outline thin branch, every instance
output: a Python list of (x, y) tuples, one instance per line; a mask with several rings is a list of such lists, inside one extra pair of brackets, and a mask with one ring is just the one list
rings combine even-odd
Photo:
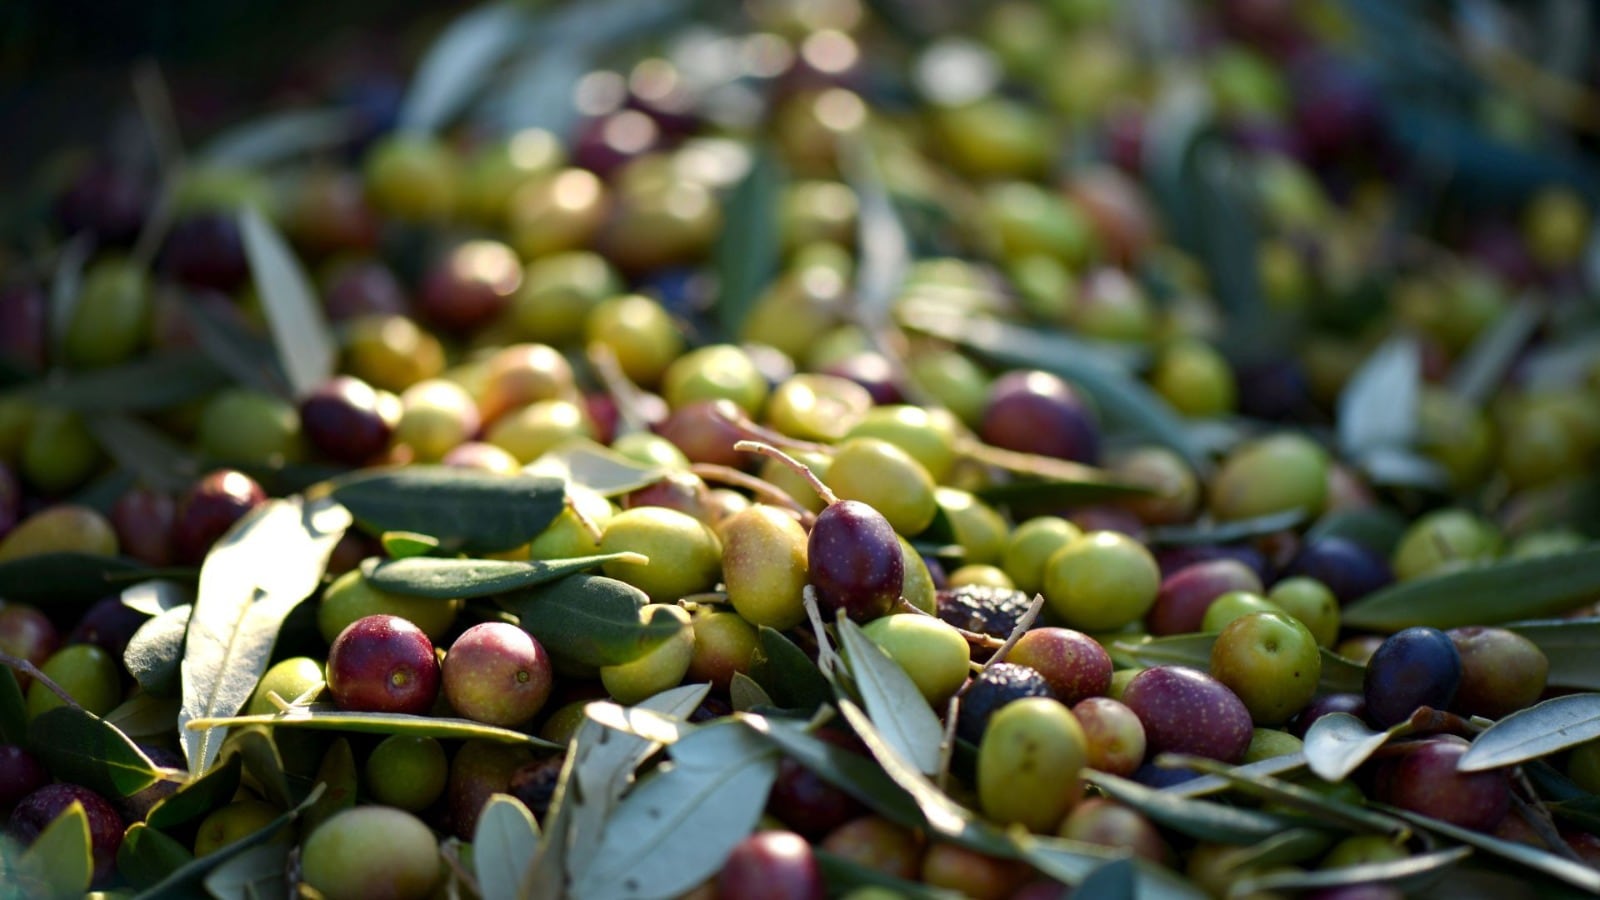
[(839, 657), (832, 647), (827, 637), (816, 594), (813, 586), (807, 585), (803, 590), (803, 604), (818, 642), (818, 667), (826, 675), (830, 675), (840, 664)]
[(46, 675), (35, 665), (31, 661), (0, 651), (0, 665), (11, 667), (18, 672), (31, 678), (58, 696), (64, 704), (75, 709), (83, 710), (82, 706), (62, 687)]
[(563, 501), (565, 508), (570, 511), (579, 524), (598, 546), (602, 538), (602, 531), (598, 524), (580, 508), (571, 492), (565, 494)]
[[(984, 670), (1003, 661), (1009, 652), (1034, 623), (1042, 610), (1044, 599), (1042, 593), (1035, 593), (1034, 598), (1026, 611), (1018, 621), (1010, 635), (984, 664)], [(957, 697), (962, 696), (977, 679), (971, 679), (957, 693)]]
[(808, 509), (785, 490), (773, 483), (731, 467), (709, 463), (696, 463), (691, 465), (690, 471), (706, 481), (730, 485), (749, 491), (762, 501), (771, 505), (789, 509), (798, 515), (802, 525), (808, 529), (815, 518), (815, 513)]
[(735, 443), (734, 449), (745, 452), (751, 452), (779, 460), (807, 482), (828, 506), (839, 502), (837, 495), (809, 468), (787, 453), (768, 443), (750, 440), (742, 440)]

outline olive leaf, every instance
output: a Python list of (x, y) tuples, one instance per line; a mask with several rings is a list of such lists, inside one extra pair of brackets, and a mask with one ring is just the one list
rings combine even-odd
[(159, 883), (183, 866), (193, 861), (194, 855), (188, 848), (174, 839), (144, 822), (135, 822), (128, 828), (116, 853), (116, 867), (119, 874), (137, 888), (146, 888)]
[(191, 723), (235, 715), (250, 697), (268, 665), (279, 629), (288, 613), (317, 587), (332, 551), (350, 523), (349, 513), (329, 499), (308, 501), (298, 498), (268, 501), (237, 522), (213, 547), (202, 566), (198, 594), (186, 636), (181, 666), (183, 706), (178, 718), (181, 743), (194, 774), (203, 774), (219, 752), (224, 734), (209, 728), (192, 728)]
[(1221, 792), (1230, 789), (1238, 778), (1254, 778), (1260, 776), (1276, 776), (1306, 767), (1304, 752), (1296, 751), (1247, 764), (1231, 767), (1229, 776), (1225, 778), (1218, 775), (1204, 775), (1162, 789), (1167, 793), (1187, 797), (1198, 797)]
[(646, 596), (641, 590), (618, 580), (599, 575), (577, 574), (540, 586), (515, 592), (501, 600), (501, 606), (518, 616), (520, 625), (556, 656), (591, 666), (622, 664), (638, 658), (685, 628), (681, 620), (654, 608), (645, 619)]
[(451, 559), (421, 556), (388, 560), (369, 560), (362, 570), (367, 582), (382, 590), (402, 595), (442, 599), (484, 597), (547, 583), (616, 560), (647, 563), (649, 558), (637, 553), (622, 552), (556, 560), (514, 561), (482, 559)]
[(757, 148), (745, 177), (735, 187), (725, 203), (724, 213), (725, 223), (713, 249), (713, 258), (718, 281), (717, 319), (723, 335), (730, 339), (737, 339), (750, 310), (770, 282), (778, 267), (781, 249), (779, 203), (783, 189), (784, 175), (776, 156), (768, 148)]
[(18, 862), (19, 882), (35, 887), (27, 896), (51, 900), (81, 897), (89, 889), (94, 872), (90, 829), (86, 812), (80, 801), (74, 800), (46, 826), (22, 854)]
[(576, 437), (557, 445), (524, 468), (524, 474), (557, 478), (569, 484), (581, 486), (608, 498), (625, 494), (659, 481), (667, 473), (662, 468), (645, 465), (625, 456), (600, 443), (581, 437)]
[(288, 868), (290, 848), (287, 844), (274, 842), (254, 847), (216, 866), (202, 881), (208, 894), (217, 900), (256, 900), (260, 898), (288, 896), (289, 884)]
[(106, 796), (119, 797), (131, 795), (163, 779), (164, 773), (129, 738), (112, 725), (80, 708), (63, 706), (51, 709), (33, 719), (28, 728), (28, 743), (54, 776), (64, 781), (82, 785)]
[(119, 413), (102, 413), (85, 419), (85, 426), (104, 452), (121, 467), (136, 474), (145, 485), (165, 491), (179, 492), (188, 488), (202, 472), (200, 462), (184, 448), (158, 430), (142, 421)]
[(536, 822), (526, 806), (515, 797), (500, 792), (492, 795), (480, 814), (472, 840), (474, 868), (483, 900), (519, 900), (522, 873), (527, 861), (532, 858), (539, 838)]
[(1343, 455), (1364, 468), (1368, 459), (1376, 453), (1408, 450), (1415, 444), (1418, 406), (1421, 387), (1421, 348), (1413, 337), (1402, 335), (1391, 339), (1373, 352), (1346, 384), (1338, 399), (1338, 444)]
[(1532, 641), (1545, 655), (1549, 665), (1547, 680), (1549, 685), (1554, 686), (1592, 690), (1600, 690), (1600, 654), (1594, 653), (1594, 648), (1600, 645), (1600, 618), (1534, 620), (1508, 623), (1502, 626)]
[(1076, 890), (1089, 897), (1104, 898), (1104, 900), (1133, 900), (1136, 894), (1136, 871), (1131, 858), (1123, 858), (1102, 863), (1091, 872), (1077, 885)]
[(926, 700), (904, 669), (866, 636), (862, 629), (840, 611), (836, 628), (849, 669), (867, 712), (877, 729), (902, 757), (924, 774), (936, 773), (939, 767), (939, 749), (943, 736), (943, 728)]
[(146, 570), (143, 564), (130, 559), (75, 552), (53, 552), (18, 558), (0, 562), (0, 595), (11, 601), (43, 605), (56, 614), (66, 615), (77, 607), (97, 600), (115, 591), (114, 579)]
[(746, 725), (779, 748), (784, 754), (832, 785), (849, 794), (884, 818), (908, 829), (919, 829), (925, 826), (925, 821), (916, 801), (868, 757), (820, 739), (809, 733), (805, 723), (755, 715), (745, 715), (741, 719)]
[(1411, 833), (1405, 823), (1356, 805), (1350, 804), (1294, 783), (1264, 774), (1258, 770), (1247, 772), (1245, 766), (1229, 766), (1212, 759), (1172, 754), (1162, 754), (1155, 760), (1158, 766), (1188, 768), (1224, 780), (1238, 793), (1308, 815), (1320, 822), (1335, 823), (1353, 830), (1388, 834), (1399, 840), (1405, 840)]
[(254, 206), (248, 206), (239, 212), (240, 235), (278, 356), (294, 397), (304, 397), (333, 375), (337, 357), (337, 348), (309, 279), (284, 237)]
[(761, 707), (771, 707), (775, 705), (773, 700), (756, 680), (743, 672), (736, 671), (732, 677), (729, 687), (730, 701), (736, 711), (748, 711)]
[(397, 734), (444, 739), (487, 740), (502, 743), (522, 744), (547, 749), (559, 749), (559, 745), (528, 734), (464, 719), (393, 713), (346, 711), (329, 705), (314, 704), (293, 707), (274, 714), (193, 719), (186, 726), (190, 731), (258, 725), (270, 728), (303, 728), (389, 735)]
[(848, 893), (858, 888), (873, 887), (886, 889), (895, 897), (907, 900), (961, 900), (962, 894), (903, 879), (876, 868), (864, 865), (853, 860), (818, 847), (813, 849), (813, 855), (825, 882), (830, 888)]
[(1339, 510), (1325, 514), (1307, 530), (1305, 541), (1309, 543), (1328, 538), (1342, 538), (1364, 546), (1388, 558), (1408, 527), (1408, 520), (1388, 507), (1376, 506), (1359, 509)]
[(430, 555), (439, 549), (440, 543), (438, 539), (429, 535), (400, 531), (388, 531), (380, 535), (380, 542), (386, 555), (395, 560)]
[(397, 469), (359, 471), (336, 481), (331, 497), (347, 508), (362, 526), (375, 534), (393, 531), (407, 531), (430, 535), (447, 543), (460, 543), (466, 552), (500, 552), (525, 544), (545, 529), (563, 509), (565, 486), (559, 479), (527, 475), (510, 476), (463, 468), (439, 466), (409, 466)]
[(302, 802), (257, 830), (179, 868), (158, 884), (151, 886), (137, 895), (135, 900), (161, 900), (172, 897), (194, 895), (209, 874), (229, 861), (257, 847), (273, 841), (281, 830), (292, 823), (322, 795), (323, 787), (318, 784)]
[(399, 115), (399, 127), (407, 131), (435, 132), (446, 126), (481, 88), (494, 70), (527, 36), (529, 21), (523, 6), (510, 2), (500, 2), (476, 8), (456, 18), (435, 40), (422, 59), (407, 91)]
[(1281, 817), (1161, 791), (1112, 774), (1093, 770), (1084, 770), (1084, 780), (1113, 798), (1140, 812), (1153, 821), (1198, 839), (1230, 844), (1252, 844), (1266, 839), (1288, 827), (1288, 823)]
[(1600, 693), (1582, 693), (1556, 697), (1512, 713), (1477, 735), (1456, 766), (1459, 771), (1470, 772), (1504, 767), (1543, 757), (1600, 737)]
[(1444, 836), (1498, 857), (1544, 874), (1591, 893), (1600, 893), (1600, 871), (1587, 865), (1525, 844), (1508, 841), (1405, 810), (1381, 805), (1378, 808), (1408, 821), (1421, 828)]
[(182, 306), (187, 324), (200, 348), (215, 367), (242, 385), (280, 397), (292, 396), (289, 379), (271, 342), (235, 315), (229, 315), (194, 297), (185, 297)]
[(144, 819), (151, 827), (167, 831), (196, 820), (232, 802), (241, 782), (242, 758), (236, 755), (226, 759), (203, 775), (187, 782), (175, 793), (157, 802)]
[(120, 365), (71, 373), (1, 392), (0, 397), (25, 399), (38, 405), (84, 412), (111, 412), (129, 414), (162, 410), (203, 396), (228, 384), (228, 374), (202, 352), (179, 351), (153, 355)]
[(121, 599), (122, 605), (150, 617), (156, 617), (177, 606), (192, 604), (194, 591), (192, 587), (172, 580), (156, 578), (130, 585), (122, 590)]
[(1148, 545), (1179, 546), (1195, 544), (1227, 544), (1282, 531), (1296, 527), (1305, 519), (1305, 510), (1296, 509), (1227, 522), (1210, 522), (1192, 525), (1162, 526), (1150, 529), (1146, 535)]
[(130, 639), (124, 651), (123, 660), (128, 671), (145, 691), (159, 695), (172, 695), (177, 693), (181, 682), (181, 664), (187, 631), (193, 607), (186, 604), (165, 611), (141, 625)]
[[(685, 736), (668, 750), (673, 760), (633, 789), (612, 812), (592, 861), (574, 874), (574, 894), (581, 896), (632, 897), (673, 896), (688, 891), (718, 871), (734, 846), (754, 830), (777, 772), (777, 751), (735, 721), (708, 725)], [(682, 841), (682, 835), (694, 835), (694, 841)]]
[(308, 153), (340, 147), (358, 134), (361, 124), (351, 111), (339, 109), (317, 110), (292, 109), (275, 113), (235, 126), (213, 138), (195, 153), (195, 159), (205, 166), (238, 167), (250, 168), (274, 164)]
[(1411, 729), (1410, 719), (1380, 731), (1376, 731), (1354, 715), (1342, 712), (1333, 712), (1318, 718), (1306, 732), (1303, 749), (1309, 769), (1325, 781), (1336, 782), (1342, 780), (1357, 769), (1391, 738)]
[(1342, 609), (1342, 623), (1348, 627), (1390, 632), (1417, 625), (1446, 628), (1468, 625), (1492, 625), (1530, 617), (1559, 614), (1589, 601), (1600, 589), (1600, 543), (1567, 553), (1527, 559), (1503, 560), (1401, 582), (1363, 597)]
[(1479, 335), (1451, 371), (1446, 383), (1451, 391), (1471, 405), (1480, 407), (1486, 403), (1503, 381), (1512, 364), (1528, 341), (1536, 333), (1544, 317), (1543, 308), (1536, 303), (1520, 302), (1505, 311)]
[(258, 790), (263, 799), (278, 809), (292, 808), (297, 801), (284, 768), (281, 756), (268, 730), (259, 724), (234, 728), (229, 735), (222, 751), (222, 755), (237, 755), (242, 761), (245, 773)]
[(355, 806), (359, 785), (359, 775), (349, 740), (341, 736), (334, 740), (324, 755), (313, 782), (324, 787), (322, 795), (303, 813), (302, 836), (309, 836), (323, 823), (338, 813)]
[(173, 724), (181, 707), (181, 700), (176, 696), (161, 696), (140, 690), (104, 715), (104, 720), (128, 737), (135, 739), (149, 739), (170, 737), (173, 729)]
[(94, 241), (89, 232), (75, 234), (61, 246), (52, 278), (49, 302), (50, 320), (49, 324), (50, 356), (55, 359), (66, 359), (65, 345), (82, 295), (85, 266), (93, 255)]
[(1237, 883), (1237, 890), (1243, 895), (1281, 891), (1306, 891), (1350, 885), (1385, 884), (1408, 895), (1424, 892), (1447, 871), (1472, 855), (1472, 848), (1459, 846), (1408, 856), (1398, 859), (1313, 870), (1286, 869), (1247, 875)]
[(761, 626), (758, 631), (758, 644), (752, 660), (750, 675), (773, 699), (781, 708), (813, 711), (832, 700), (832, 690), (827, 680), (808, 656), (785, 635), (767, 626)]

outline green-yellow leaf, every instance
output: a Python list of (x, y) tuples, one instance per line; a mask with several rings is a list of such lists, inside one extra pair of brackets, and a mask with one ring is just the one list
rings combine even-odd
[(1348, 627), (1391, 632), (1414, 626), (1429, 626), (1443, 629), (1468, 625), (1492, 625), (1565, 612), (1591, 600), (1600, 590), (1600, 543), (1568, 553), (1528, 559), (1505, 560), (1399, 583), (1366, 596), (1344, 608), (1341, 621)]

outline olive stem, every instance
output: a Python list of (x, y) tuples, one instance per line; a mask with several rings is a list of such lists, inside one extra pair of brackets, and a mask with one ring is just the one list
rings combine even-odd
[[(990, 635), (968, 630), (952, 625), (959, 634), (972, 646), (993, 651), (1003, 646), (1003, 641)], [(913, 614), (933, 618), (938, 618), (935, 614), (916, 606), (901, 595), (896, 602), (896, 609), (901, 614)], [(980, 664), (972, 664), (974, 672), (982, 669)]]
[(950, 770), (954, 750), (961, 698), (959, 693), (951, 696), (947, 705), (945, 725), (941, 740), (936, 782), (941, 792), (948, 793)]
[(459, 857), (457, 840), (453, 839), (442, 844), (440, 854), (453, 874), (472, 895), (482, 896), (482, 892), (474, 876), (466, 870)]
[(839, 664), (839, 658), (827, 637), (814, 588), (810, 585), (806, 585), (803, 590), (803, 605), (810, 621), (818, 643), (818, 667), (826, 675), (830, 676)]
[(599, 544), (603, 536), (602, 531), (598, 524), (581, 509), (571, 493), (565, 493), (563, 503), (566, 509), (570, 511), (579, 524), (595, 543)]
[(623, 427), (618, 433), (631, 433), (648, 431), (651, 423), (649, 415), (641, 398), (643, 391), (631, 381), (623, 371), (614, 351), (606, 344), (597, 341), (589, 343), (585, 349), (585, 354), (605, 390), (615, 402)]
[(1560, 835), (1548, 810), (1538, 800), (1538, 796), (1524, 771), (1518, 766), (1513, 773), (1518, 785), (1532, 800), (1524, 799), (1516, 789), (1511, 792), (1511, 798), (1517, 812), (1549, 848), (1553, 852), (1572, 861), (1582, 864), (1587, 864)]
[(802, 525), (809, 527), (816, 515), (780, 487), (760, 478), (730, 467), (711, 463), (696, 463), (691, 465), (690, 471), (704, 480), (727, 484), (747, 490), (769, 504), (790, 509), (800, 516)]
[(769, 443), (751, 440), (742, 440), (735, 443), (734, 449), (743, 452), (751, 452), (776, 459), (788, 467), (805, 480), (825, 503), (831, 506), (840, 501), (837, 496), (813, 471), (793, 457)]
[(751, 419), (740, 410), (728, 411), (720, 406), (713, 410), (713, 414), (729, 424), (752, 440), (757, 440), (779, 447), (826, 454), (834, 451), (830, 445), (795, 438), (757, 423)]
[[(1028, 608), (1020, 618), (1010, 635), (984, 664), (984, 669), (1003, 661), (1009, 652), (1034, 623), (1042, 610), (1044, 599), (1042, 593), (1036, 592)], [(977, 679), (971, 679), (957, 692), (956, 697), (961, 697)]]
[(83, 710), (82, 706), (62, 687), (46, 675), (35, 665), (30, 661), (0, 651), (0, 664), (14, 669), (30, 677), (58, 696), (66, 705), (76, 709)]

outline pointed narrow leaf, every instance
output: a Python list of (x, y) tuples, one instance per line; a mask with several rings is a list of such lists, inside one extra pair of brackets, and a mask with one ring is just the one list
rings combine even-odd
[(1245, 877), (1237, 886), (1242, 895), (1280, 891), (1308, 891), (1325, 888), (1371, 884), (1388, 885), (1409, 895), (1424, 891), (1436, 882), (1444, 873), (1472, 855), (1472, 848), (1458, 846), (1432, 852), (1403, 857), (1399, 859), (1314, 870), (1283, 869)]
[(1335, 823), (1354, 830), (1389, 834), (1402, 841), (1409, 836), (1410, 830), (1404, 823), (1361, 806), (1350, 804), (1294, 783), (1265, 774), (1248, 766), (1231, 766), (1205, 758), (1162, 753), (1155, 762), (1159, 766), (1188, 768), (1225, 781), (1237, 792), (1253, 798), (1272, 802), (1308, 815), (1320, 822)]
[(143, 822), (135, 822), (127, 830), (116, 854), (117, 873), (138, 888), (146, 888), (157, 884), (194, 859), (193, 853), (185, 846), (167, 835)]
[(229, 376), (205, 354), (185, 351), (151, 356), (118, 366), (71, 373), (59, 379), (49, 379), (0, 393), (0, 397), (19, 397), (42, 405), (84, 412), (116, 412), (130, 414), (160, 410), (200, 397), (227, 384)]
[(263, 898), (288, 896), (288, 858), (291, 847), (282, 843), (269, 843), (254, 847), (217, 866), (202, 880), (207, 893), (216, 900), (263, 900)]
[(1308, 765), (1314, 774), (1326, 781), (1334, 782), (1341, 781), (1353, 772), (1396, 733), (1399, 726), (1383, 731), (1375, 731), (1360, 719), (1347, 713), (1336, 712), (1318, 718), (1307, 731), (1304, 742), (1304, 751)]
[(359, 784), (359, 776), (349, 740), (341, 736), (334, 740), (324, 755), (314, 780), (315, 784), (322, 786), (324, 792), (304, 813), (302, 825), (302, 837), (308, 836), (325, 821), (342, 811), (353, 807), (356, 802)]
[(207, 304), (188, 297), (183, 306), (188, 325), (199, 347), (216, 367), (240, 384), (280, 397), (292, 396), (288, 377), (270, 341), (236, 316), (223, 314)]
[(348, 509), (359, 523), (372, 532), (409, 531), (430, 535), (446, 542), (460, 542), (467, 551), (499, 552), (520, 546), (543, 531), (563, 509), (565, 486), (559, 479), (527, 475), (507, 476), (469, 469), (439, 466), (409, 466), (398, 469), (358, 472), (338, 481), (331, 495)]
[(464, 719), (390, 713), (347, 711), (330, 706), (314, 705), (293, 707), (277, 714), (224, 717), (192, 720), (187, 726), (190, 731), (256, 725), (272, 728), (303, 728), (389, 735), (398, 734), (445, 739), (474, 739), (526, 745), (547, 749), (559, 749), (559, 745), (528, 734)]
[(807, 732), (804, 723), (751, 715), (742, 719), (747, 725), (778, 747), (786, 755), (834, 786), (848, 793), (886, 819), (908, 829), (920, 829), (926, 824), (915, 800), (870, 758), (820, 739)]
[(1232, 775), (1226, 778), (1215, 775), (1206, 775), (1164, 788), (1163, 792), (1185, 797), (1198, 797), (1221, 792), (1229, 789), (1237, 778), (1253, 778), (1259, 776), (1274, 776), (1304, 768), (1306, 764), (1304, 753), (1299, 751), (1247, 764), (1231, 767)]
[(440, 543), (438, 539), (431, 536), (413, 532), (392, 531), (381, 534), (380, 541), (386, 555), (396, 560), (429, 555), (439, 549)]
[(1509, 861), (1552, 877), (1591, 893), (1600, 893), (1600, 871), (1592, 867), (1525, 844), (1508, 841), (1398, 808), (1380, 807), (1385, 810), (1418, 826)]
[(1539, 327), (1544, 316), (1542, 308), (1535, 303), (1521, 302), (1508, 309), (1477, 337), (1450, 373), (1447, 384), (1451, 391), (1473, 406), (1483, 406), (1501, 384), (1515, 359)]
[(770, 707), (775, 705), (773, 700), (755, 680), (743, 672), (736, 671), (731, 679), (729, 689), (730, 701), (736, 711), (743, 712), (759, 707)]
[(44, 897), (51, 900), (81, 897), (90, 887), (94, 868), (88, 818), (81, 802), (75, 800), (43, 829), (21, 856), (18, 866), (26, 880), (33, 881), (44, 888)]
[(758, 635), (758, 645), (751, 667), (751, 676), (774, 700), (778, 706), (788, 709), (815, 710), (832, 700), (832, 689), (814, 662), (797, 646), (780, 632), (766, 626), (761, 626)]
[(623, 552), (555, 560), (517, 561), (477, 559), (450, 559), (420, 556), (378, 562), (362, 569), (367, 582), (382, 590), (409, 596), (443, 599), (483, 597), (546, 583), (599, 566), (608, 561), (623, 560), (644, 563), (649, 559), (637, 553)]
[(81, 299), (85, 266), (93, 254), (95, 241), (88, 232), (80, 232), (65, 242), (59, 250), (55, 271), (52, 277), (49, 302), (50, 310), (50, 357), (62, 360), (66, 355), (65, 345)]
[(0, 743), (19, 745), (25, 744), (28, 726), (25, 699), (13, 671), (7, 666), (0, 666)]
[(1192, 799), (1154, 789), (1133, 781), (1099, 771), (1085, 770), (1084, 780), (1105, 792), (1109, 796), (1128, 805), (1158, 823), (1198, 839), (1231, 844), (1253, 844), (1275, 835), (1289, 826), (1281, 817), (1203, 800)]
[(826, 884), (832, 889), (848, 893), (856, 888), (873, 887), (886, 889), (892, 896), (906, 900), (962, 900), (962, 894), (928, 886), (921, 883), (904, 879), (817, 847), (812, 852)]
[(1169, 546), (1179, 546), (1193, 544), (1225, 544), (1282, 531), (1296, 527), (1305, 519), (1305, 512), (1300, 508), (1257, 517), (1226, 522), (1191, 525), (1164, 526), (1150, 529), (1147, 533), (1147, 543)]
[(284, 617), (318, 586), (330, 554), (351, 521), (344, 508), (329, 500), (307, 501), (295, 499), (268, 501), (239, 521), (210, 551), (201, 570), (199, 592), (186, 636), (181, 670), (184, 705), (178, 719), (181, 741), (193, 773), (202, 775), (215, 758), (225, 735), (209, 729), (190, 729), (189, 723), (234, 715), (246, 703), (266, 669)]
[(184, 605), (166, 611), (144, 623), (134, 634), (125, 648), (123, 660), (128, 671), (145, 691), (159, 695), (176, 695), (181, 682), (180, 670), (187, 630), (192, 610), (192, 606)]
[(498, 793), (491, 796), (480, 815), (472, 842), (474, 867), (483, 900), (519, 900), (522, 873), (535, 851), (538, 843), (537, 826), (532, 815), (519, 799), (506, 794)]
[(519, 591), (502, 600), (502, 606), (518, 616), (520, 624), (554, 655), (589, 665), (610, 665), (631, 662), (681, 631), (684, 626), (680, 620), (653, 609), (645, 620), (643, 610), (649, 599), (638, 588), (605, 576), (578, 574), (544, 585)]
[(1421, 624), (1443, 629), (1467, 625), (1491, 625), (1564, 612), (1591, 600), (1600, 589), (1600, 543), (1567, 553), (1537, 558), (1499, 561), (1396, 584), (1369, 595), (1343, 608), (1342, 623), (1350, 627), (1390, 632)]
[(163, 779), (163, 772), (124, 734), (108, 723), (79, 708), (62, 706), (50, 710), (33, 719), (28, 730), (29, 744), (54, 776), (64, 781), (82, 785), (109, 797), (128, 796)]
[[(734, 846), (754, 830), (777, 772), (777, 754), (770, 745), (739, 724), (730, 721), (700, 729), (672, 745), (672, 763), (635, 788), (614, 811), (591, 863), (575, 874), (574, 895), (627, 898), (673, 896), (688, 891), (718, 871)], [(692, 842), (681, 839), (693, 834)]]
[(1135, 896), (1135, 880), (1136, 872), (1131, 859), (1126, 858), (1103, 863), (1078, 884), (1076, 890), (1089, 897), (1103, 898), (1103, 900), (1132, 900)]
[(337, 349), (309, 279), (287, 242), (272, 224), (253, 206), (241, 211), (239, 224), (243, 245), (249, 261), (255, 287), (260, 298), (279, 358), (294, 396), (303, 397), (327, 380), (334, 372)]
[[(1128, 856), (1122, 848), (1110, 848), (1062, 838), (1029, 835), (1018, 839), (1022, 858), (1042, 873), (1065, 883), (1080, 882), (1107, 865), (1123, 860), (1131, 863), (1134, 881), (1132, 896), (1141, 900), (1204, 900), (1208, 896), (1191, 882), (1166, 867)], [(1090, 886), (1080, 885), (1076, 892), (1083, 897), (1099, 897)]]
[(566, 441), (546, 452), (523, 470), (525, 474), (557, 478), (567, 483), (587, 488), (606, 497), (612, 497), (639, 489), (660, 480), (667, 473), (662, 468), (642, 464), (592, 440), (580, 437)]
[(840, 643), (868, 714), (879, 731), (898, 753), (926, 775), (938, 771), (943, 729), (928, 703), (904, 669), (868, 638), (858, 625), (840, 613), (837, 626)]
[(73, 552), (59, 552), (16, 558), (0, 563), (0, 596), (12, 601), (46, 605), (53, 613), (65, 611), (66, 604), (94, 601), (116, 590), (113, 578), (130, 575), (146, 568), (141, 563), (128, 559)]
[(176, 870), (162, 882), (139, 893), (136, 900), (164, 900), (169, 897), (194, 895), (208, 874), (227, 862), (259, 846), (273, 841), (281, 830), (295, 821), (323, 792), (319, 785), (298, 806), (285, 812), (261, 828)]
[(1324, 515), (1308, 529), (1305, 538), (1307, 542), (1333, 537), (1351, 540), (1388, 558), (1408, 527), (1408, 521), (1398, 513), (1386, 507), (1379, 506), (1362, 509), (1341, 510)]
[(1548, 685), (1600, 691), (1600, 654), (1594, 653), (1594, 648), (1600, 645), (1600, 618), (1535, 620), (1507, 623), (1504, 627), (1527, 638), (1538, 646), (1549, 662)]
[(176, 442), (144, 422), (122, 414), (106, 413), (85, 419), (85, 425), (103, 451), (118, 465), (137, 474), (144, 483), (154, 488), (175, 493), (185, 490), (201, 474), (199, 461)]
[(1392, 339), (1373, 352), (1347, 383), (1338, 400), (1338, 436), (1340, 449), (1346, 456), (1357, 459), (1374, 449), (1384, 447), (1408, 448), (1415, 442), (1416, 410), (1420, 391), (1421, 365), (1420, 347), (1414, 339), (1403, 336)]
[(151, 827), (167, 831), (196, 820), (232, 802), (241, 781), (242, 759), (235, 754), (199, 778), (190, 780), (175, 793), (157, 802), (150, 810), (145, 820)]
[(756, 151), (747, 174), (727, 198), (724, 213), (725, 225), (717, 239), (713, 254), (719, 289), (716, 311), (722, 334), (729, 339), (739, 339), (744, 322), (751, 308), (770, 282), (778, 267), (781, 248), (779, 221), (779, 207), (783, 178), (779, 164), (771, 152), (763, 148)]
[(135, 741), (170, 737), (181, 703), (177, 696), (160, 696), (140, 690), (103, 716), (105, 722)]
[(399, 113), (399, 124), (402, 129), (425, 132), (438, 131), (448, 124), (487, 81), (488, 77), (526, 35), (527, 20), (523, 9), (515, 3), (501, 2), (476, 8), (456, 18), (433, 43), (418, 66)]
[(298, 802), (284, 769), (281, 757), (269, 731), (260, 724), (233, 729), (222, 752), (236, 754), (242, 759), (244, 771), (254, 785), (258, 786), (261, 797), (279, 810), (291, 808)]
[(1600, 693), (1583, 693), (1556, 697), (1510, 714), (1475, 737), (1470, 748), (1458, 762), (1457, 769), (1466, 773), (1513, 765), (1548, 755), (1600, 737)]
[(271, 114), (236, 126), (213, 138), (194, 155), (205, 164), (232, 167), (254, 167), (274, 164), (311, 152), (339, 147), (359, 133), (360, 123), (351, 111), (341, 109), (315, 110), (293, 109)]

